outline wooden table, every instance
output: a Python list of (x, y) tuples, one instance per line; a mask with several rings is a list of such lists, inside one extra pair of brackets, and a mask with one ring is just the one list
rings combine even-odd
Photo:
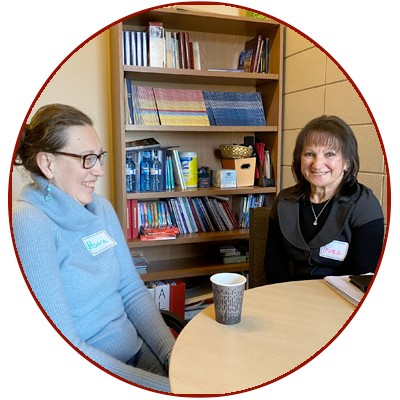
[(218, 394), (235, 392), (259, 386), (278, 378), (305, 362), (326, 345), (340, 330), (354, 311), (355, 307), (330, 288), (323, 280), (291, 282), (264, 286), (245, 291), (241, 324), (234, 325), (223, 325), (216, 322), (213, 305), (205, 309), (189, 322), (178, 338), (170, 358), (170, 383), (172, 392), (178, 394)]

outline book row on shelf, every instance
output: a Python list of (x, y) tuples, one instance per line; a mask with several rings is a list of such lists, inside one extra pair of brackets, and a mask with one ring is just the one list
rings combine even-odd
[(227, 198), (219, 196), (187, 197), (170, 198), (165, 200), (140, 201), (133, 199), (127, 199), (127, 239), (134, 239), (139, 238), (144, 241), (175, 239), (178, 234), (184, 234), (204, 232), (225, 231), (249, 228), (249, 216), (251, 208), (262, 207), (266, 196), (262, 194), (247, 194), (249, 195), (233, 196), (231, 205)]
[[(158, 67), (162, 68), (202, 70), (202, 65), (201, 54), (199, 41), (191, 41), (189, 32), (185, 31), (173, 31), (165, 29), (163, 22), (150, 22), (146, 31), (123, 30), (123, 56), (125, 65)], [(237, 68), (208, 68), (209, 71), (244, 72), (269, 73), (269, 67), (270, 50), (269, 45), (269, 37), (258, 35), (253, 38), (245, 42), (245, 46), (237, 61)]]
[(269, 58), (270, 54), (269, 47), (269, 38), (258, 35), (246, 42), (244, 50), (240, 53), (239, 60), (239, 69), (243, 70), (246, 72), (269, 73)]
[(143, 66), (180, 69), (190, 69), (201, 70), (201, 64), (199, 42), (190, 40), (189, 33), (184, 31), (179, 32), (166, 30), (161, 22), (150, 22), (146, 31), (123, 30), (123, 43), (124, 65)]
[(257, 92), (219, 92), (194, 89), (156, 88), (136, 86), (128, 77), (125, 81), (125, 124), (144, 125), (200, 126), (266, 126), (266, 121), (261, 94)]

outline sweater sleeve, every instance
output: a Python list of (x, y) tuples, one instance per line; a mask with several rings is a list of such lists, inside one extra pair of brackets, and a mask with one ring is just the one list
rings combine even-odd
[(363, 274), (375, 271), (381, 255), (384, 232), (384, 225), (383, 218), (379, 218), (356, 228), (352, 231), (352, 239), (350, 248), (345, 260), (343, 263), (341, 268), (351, 275)]
[[(129, 366), (122, 362), (89, 345), (78, 336), (64, 291), (59, 267), (57, 247), (56, 234), (51, 228), (47, 217), (34, 207), (20, 203), (13, 208), (12, 222), (13, 228), (13, 236), (22, 270), (30, 289), (45, 315), (54, 326), (72, 346), (84, 354), (91, 360), (100, 365), (110, 372), (129, 382), (152, 389), (166, 392), (170, 391), (168, 378), (156, 375), (140, 369)], [(140, 295), (140, 291), (135, 291), (136, 295)]]
[(118, 219), (113, 208), (110, 204), (107, 211), (109, 221), (108, 225), (115, 227), (114, 234), (118, 242), (117, 252), (121, 267), (121, 278), (120, 291), (128, 317), (132, 322), (140, 335), (159, 359), (162, 364), (171, 351), (174, 344), (175, 340), (170, 330), (165, 323), (157, 306), (133, 264), (132, 258), (124, 236)]

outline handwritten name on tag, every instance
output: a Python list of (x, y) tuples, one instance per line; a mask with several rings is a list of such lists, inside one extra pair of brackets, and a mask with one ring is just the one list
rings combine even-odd
[(103, 230), (81, 239), (89, 252), (94, 256), (95, 256), (108, 249), (116, 245), (117, 244), (105, 230)]
[(347, 242), (337, 241), (335, 240), (330, 243), (326, 245), (321, 247), (320, 250), (319, 255), (322, 257), (336, 260), (343, 261), (345, 258), (347, 254), (349, 245)]

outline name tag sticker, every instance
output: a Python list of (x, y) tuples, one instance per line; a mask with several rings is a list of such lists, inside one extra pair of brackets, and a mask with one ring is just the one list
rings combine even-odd
[(95, 256), (108, 249), (116, 245), (117, 244), (105, 230), (103, 230), (81, 239), (85, 246), (90, 253)]
[(319, 255), (322, 257), (336, 260), (343, 261), (344, 260), (346, 256), (348, 251), (349, 243), (335, 240), (330, 243), (326, 245), (321, 247), (320, 250)]

